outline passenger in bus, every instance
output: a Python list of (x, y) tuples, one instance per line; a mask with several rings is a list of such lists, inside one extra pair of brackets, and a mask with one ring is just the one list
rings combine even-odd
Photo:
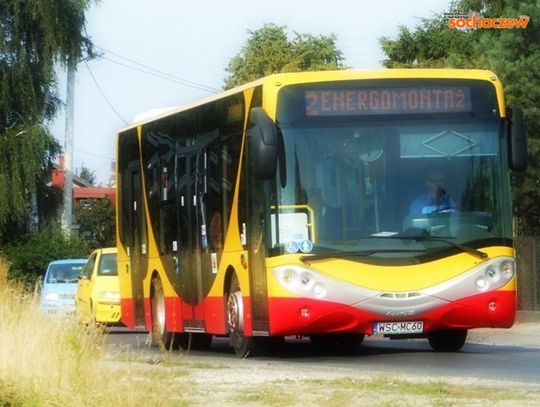
[(220, 211), (216, 209), (212, 214), (209, 229), (209, 237), (210, 249), (213, 251), (221, 251), (223, 242), (222, 223)]
[(326, 205), (323, 199), (322, 189), (318, 188), (314, 188), (308, 192), (308, 204), (314, 211), (316, 233), (317, 239), (328, 240), (337, 240), (341, 238), (341, 229), (342, 225), (341, 218), (341, 209)]
[(411, 204), (409, 210), (409, 214), (414, 215), (431, 214), (445, 212), (452, 212), (456, 210), (457, 206), (455, 202), (445, 190), (445, 175), (440, 171), (436, 170), (430, 172), (425, 182), (426, 186), (426, 191), (416, 198)]

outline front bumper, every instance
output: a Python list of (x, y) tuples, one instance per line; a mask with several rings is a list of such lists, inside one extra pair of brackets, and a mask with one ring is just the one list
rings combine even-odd
[(354, 332), (369, 335), (373, 334), (373, 326), (375, 322), (410, 321), (424, 321), (424, 333), (438, 330), (459, 328), (468, 329), (484, 327), (501, 328), (508, 328), (513, 325), (516, 312), (516, 291), (495, 291), (455, 300), (444, 304), (429, 311), (412, 315), (381, 315), (363, 309), (361, 304), (346, 306), (342, 304), (303, 298), (269, 298), (270, 335), (304, 335), (325, 333)]

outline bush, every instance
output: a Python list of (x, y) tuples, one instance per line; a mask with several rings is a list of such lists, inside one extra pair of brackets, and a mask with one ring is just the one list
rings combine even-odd
[(80, 227), (79, 234), (83, 238), (90, 244), (92, 248), (115, 246), (115, 208), (111, 201), (106, 198), (101, 199), (89, 199), (80, 201), (75, 204), (73, 209)]
[(90, 251), (87, 245), (82, 239), (75, 237), (66, 238), (61, 231), (47, 230), (28, 236), (24, 239), (5, 248), (3, 253), (7, 260), (11, 265), (8, 272), (8, 278), (17, 280), (29, 288), (34, 287), (36, 283), (42, 276), (49, 262), (55, 260), (73, 258), (84, 258), (88, 257)]

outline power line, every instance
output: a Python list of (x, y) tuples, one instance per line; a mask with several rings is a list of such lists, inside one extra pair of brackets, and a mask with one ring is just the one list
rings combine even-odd
[(200, 87), (192, 85), (188, 85), (184, 83), (159, 74), (138, 68), (134, 66), (123, 63), (104, 56), (102, 58), (112, 63), (131, 69), (140, 72), (166, 80), (170, 82), (184, 86), (188, 86), (196, 89), (211, 93), (216, 93), (215, 91), (211, 91), (205, 88)]
[(82, 150), (80, 150), (76, 149), (75, 151), (79, 153), (80, 153), (97, 157), (109, 160), (114, 160), (114, 158), (112, 157), (99, 154)]
[(145, 68), (146, 70), (139, 69), (129, 65), (113, 60), (109, 58), (105, 57), (104, 58), (111, 62), (145, 73), (149, 74), (184, 85), (190, 87), (205, 91), (211, 93), (217, 93), (221, 92), (221, 90), (202, 84), (184, 79), (177, 76), (155, 68), (149, 66), (128, 58), (108, 50), (100, 46), (96, 45), (94, 46), (98, 48), (107, 53), (135, 65)]
[(97, 80), (93, 74), (86, 60), (84, 60), (84, 63), (91, 77), (96, 85), (102, 96), (105, 100), (113, 112), (127, 125), (129, 124), (118, 112), (111, 103), (105, 94), (103, 90), (99, 84)]

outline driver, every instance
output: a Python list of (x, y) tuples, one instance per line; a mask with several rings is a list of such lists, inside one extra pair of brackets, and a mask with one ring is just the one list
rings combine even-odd
[(430, 172), (426, 180), (426, 191), (416, 198), (411, 204), (409, 210), (409, 214), (413, 215), (430, 214), (442, 212), (451, 212), (457, 209), (456, 203), (445, 190), (444, 186), (445, 180), (444, 174), (441, 171), (435, 170)]

